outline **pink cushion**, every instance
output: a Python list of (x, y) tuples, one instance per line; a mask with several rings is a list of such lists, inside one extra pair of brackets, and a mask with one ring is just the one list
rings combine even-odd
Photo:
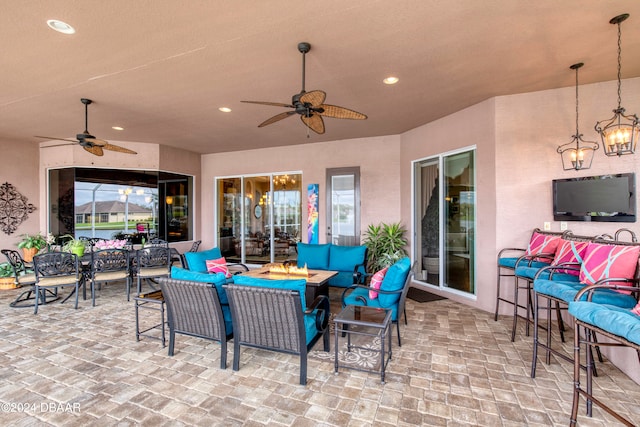
[[(589, 241), (582, 242), (560, 239), (560, 242), (556, 250), (554, 258), (551, 265), (554, 266), (564, 263), (575, 263), (582, 264)], [(578, 276), (579, 272), (575, 270), (556, 270), (559, 272)]]
[(212, 260), (206, 260), (207, 271), (210, 273), (221, 273), (225, 274), (225, 277), (228, 278), (232, 277), (232, 275), (228, 268), (226, 264), (226, 259), (223, 257), (218, 259)]
[[(640, 247), (634, 246), (613, 245), (593, 243), (589, 243), (587, 247), (583, 263), (581, 267), (579, 276), (580, 282), (588, 285), (593, 284), (600, 280), (610, 278), (621, 278), (630, 279), (634, 277), (638, 263), (638, 258), (640, 251)], [(620, 282), (621, 285), (626, 283)]]
[[(387, 267), (375, 273), (372, 277), (370, 281), (370, 288), (378, 290), (380, 289), (382, 282), (386, 274), (388, 267)], [(376, 299), (378, 296), (378, 292), (371, 290), (369, 292), (369, 299)]]
[(534, 232), (529, 243), (526, 251), (526, 255), (550, 254), (554, 254), (560, 242), (560, 236), (554, 235), (545, 235), (535, 232)]

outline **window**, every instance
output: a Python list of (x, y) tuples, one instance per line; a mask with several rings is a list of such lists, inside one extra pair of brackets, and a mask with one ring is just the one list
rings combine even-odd
[(143, 237), (155, 236), (171, 242), (193, 240), (193, 214), (191, 210), (193, 189), (193, 177), (159, 171), (144, 171), (78, 168), (67, 168), (49, 170), (49, 230), (55, 235), (72, 234), (76, 236), (111, 238), (128, 238), (135, 243), (140, 243), (142, 236), (137, 230), (136, 224), (141, 223), (149, 224), (148, 232)]

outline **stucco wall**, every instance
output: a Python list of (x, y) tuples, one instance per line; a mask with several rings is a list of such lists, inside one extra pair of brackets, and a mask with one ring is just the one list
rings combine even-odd
[(210, 247), (215, 244), (214, 205), (213, 195), (215, 178), (219, 177), (278, 172), (299, 171), (303, 174), (302, 188), (306, 191), (307, 185), (313, 183), (320, 183), (319, 216), (320, 243), (326, 242), (326, 184), (326, 168), (359, 166), (361, 177), (361, 227), (363, 232), (370, 223), (401, 221), (400, 211), (401, 191), (399, 183), (400, 163), (399, 136), (380, 137), (328, 142), (267, 149), (204, 155), (202, 159), (202, 233), (203, 247)]

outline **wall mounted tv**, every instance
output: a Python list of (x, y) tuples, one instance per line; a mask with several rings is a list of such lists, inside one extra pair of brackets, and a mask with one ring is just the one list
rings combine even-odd
[(554, 220), (559, 221), (588, 221), (611, 222), (636, 222), (636, 214), (635, 173), (630, 173), (617, 174), (552, 180)]

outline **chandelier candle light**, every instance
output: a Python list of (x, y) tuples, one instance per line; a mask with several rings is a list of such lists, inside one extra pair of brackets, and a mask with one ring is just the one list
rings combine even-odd
[(621, 105), (621, 33), (620, 24), (628, 18), (630, 14), (622, 14), (611, 19), (609, 22), (618, 26), (618, 63), (617, 84), (618, 106), (614, 111), (614, 116), (610, 119), (597, 122), (595, 128), (601, 136), (603, 144), (604, 151), (607, 156), (619, 156), (634, 153), (638, 137), (638, 128), (639, 120), (636, 114), (625, 115), (625, 110)]
[(575, 70), (576, 116), (576, 130), (571, 141), (558, 147), (557, 152), (561, 155), (563, 166), (563, 170), (575, 170), (590, 169), (594, 153), (599, 147), (598, 142), (587, 141), (583, 140), (582, 135), (579, 131), (579, 117), (578, 78), (578, 71), (585, 63), (577, 63), (570, 66), (570, 69)]

